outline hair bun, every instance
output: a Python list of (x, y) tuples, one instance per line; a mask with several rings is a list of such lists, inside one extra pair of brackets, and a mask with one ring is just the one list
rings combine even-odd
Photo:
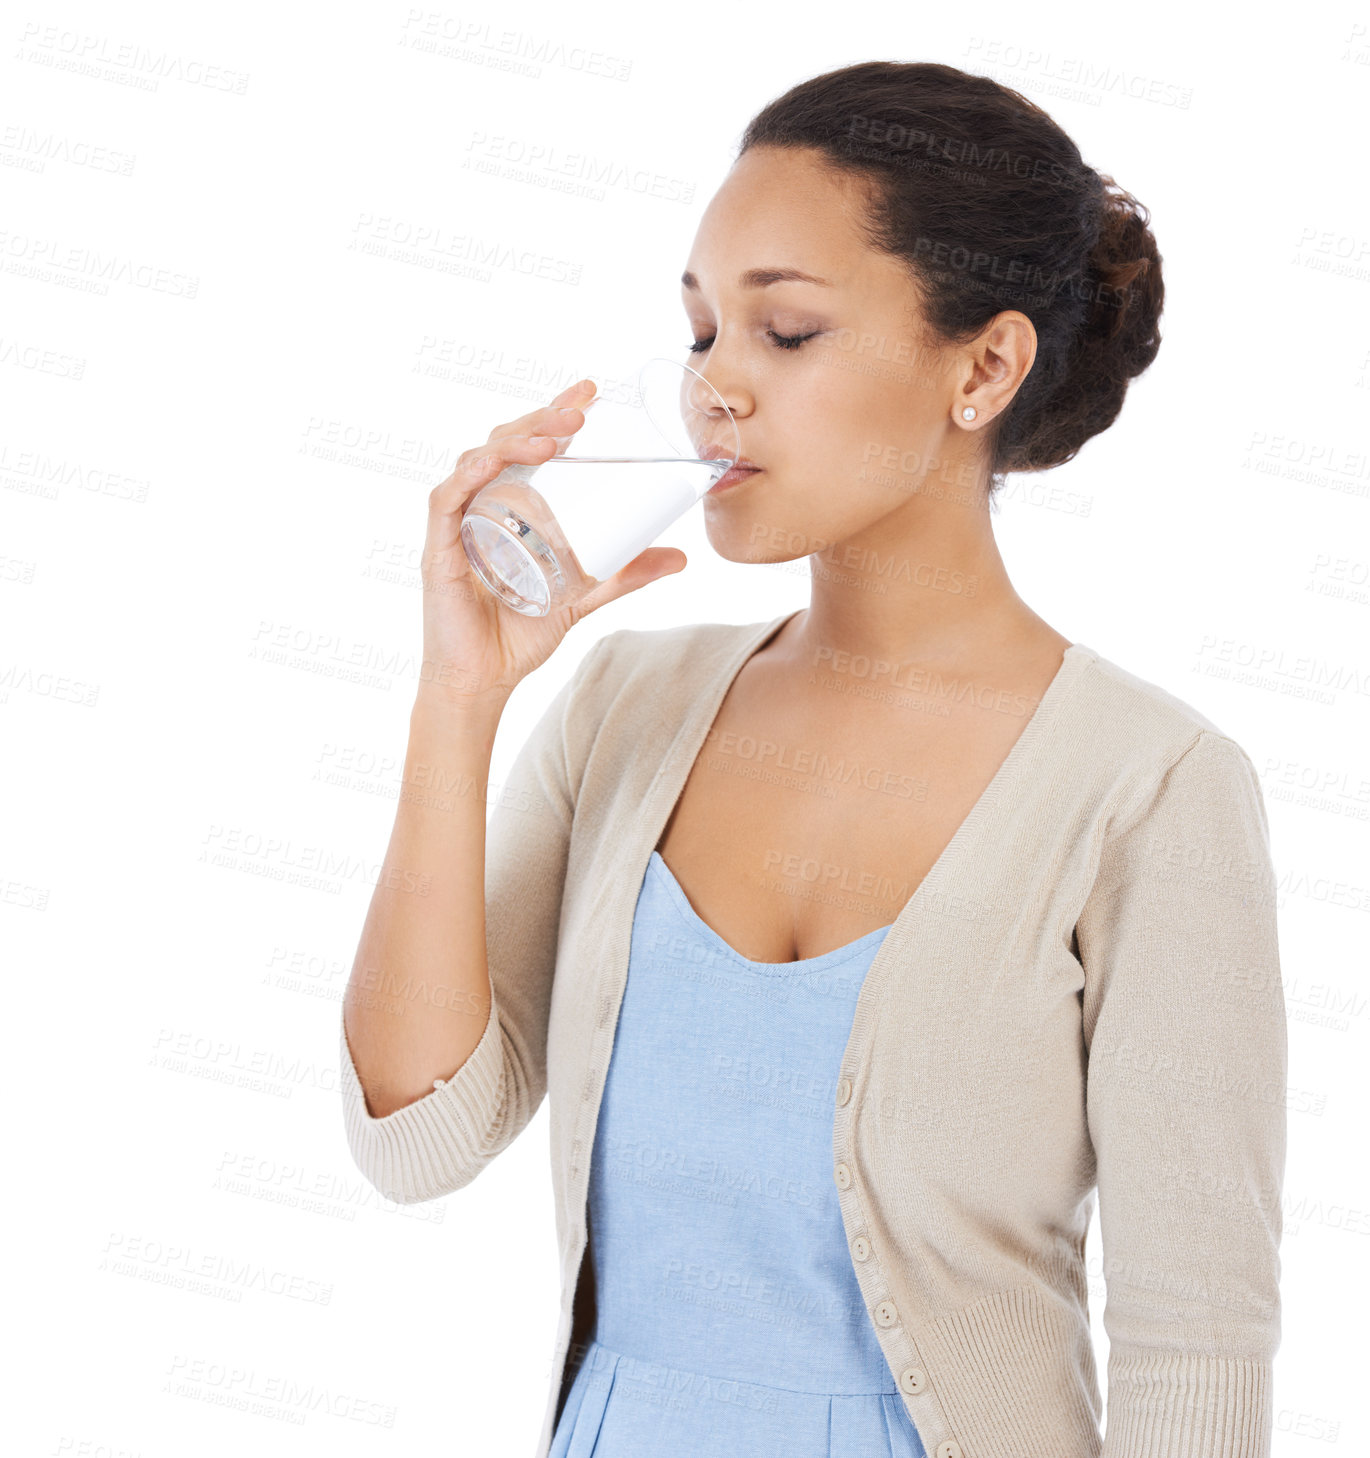
[(1100, 175), (1101, 195), (1098, 236), (1089, 256), (1089, 278), (1092, 305), (1086, 323), (1086, 336), (1113, 344), (1110, 354), (1121, 349), (1126, 379), (1139, 374), (1154, 361), (1160, 344), (1159, 321), (1164, 295), (1160, 254), (1149, 226), (1150, 215), (1145, 206), (1106, 175)]
[(1129, 382), (1152, 365), (1161, 344), (1159, 321), (1165, 299), (1160, 257), (1147, 208), (1105, 175), (1100, 175), (1100, 199), (1096, 216), (1097, 236), (1089, 251), (1082, 284), (1086, 310), (1079, 338), (1043, 403), (1041, 413), (1020, 450), (1010, 455), (1011, 463), (1021, 469), (1040, 469), (1070, 461), (1084, 441), (1110, 427), (1121, 410)]

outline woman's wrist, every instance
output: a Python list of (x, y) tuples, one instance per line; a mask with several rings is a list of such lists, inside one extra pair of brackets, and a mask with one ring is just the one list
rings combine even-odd
[(438, 685), (422, 683), (417, 690), (411, 710), (411, 720), (439, 720), (451, 731), (467, 726), (479, 733), (492, 733), (499, 722), (512, 691), (503, 687), (474, 691), (460, 691)]

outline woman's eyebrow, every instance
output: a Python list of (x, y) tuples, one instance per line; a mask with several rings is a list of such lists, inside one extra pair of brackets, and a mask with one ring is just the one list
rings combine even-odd
[[(814, 276), (797, 269), (772, 267), (768, 268), (755, 268), (744, 271), (738, 278), (738, 287), (745, 289), (764, 288), (778, 282), (802, 282), (833, 288), (831, 281)], [(688, 270), (681, 277), (682, 286), (688, 290), (698, 290), (699, 286), (696, 276)]]

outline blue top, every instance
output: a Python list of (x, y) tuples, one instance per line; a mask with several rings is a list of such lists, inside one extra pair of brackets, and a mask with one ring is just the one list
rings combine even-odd
[(756, 962), (739, 955), (698, 916), (659, 853), (653, 850), (636, 905), (628, 974), (593, 1145), (589, 1192), (589, 1229), (596, 1286), (596, 1329), (575, 1373), (548, 1458), (697, 1458), (726, 1453), (756, 1458), (927, 1458), (896, 1386), (860, 1294), (832, 1177), (832, 1125), (837, 1079), (861, 985), (889, 926), (818, 957), (783, 963)]

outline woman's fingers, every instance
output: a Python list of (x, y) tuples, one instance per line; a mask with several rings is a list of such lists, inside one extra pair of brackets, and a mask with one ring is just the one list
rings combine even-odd
[(442, 511), (454, 511), (465, 506), (471, 497), (492, 480), (509, 464), (540, 464), (555, 453), (556, 441), (547, 436), (520, 435), (506, 437), (486, 446), (463, 453), (451, 475), (430, 493), (430, 507)]
[(677, 548), (649, 547), (623, 567), (620, 571), (604, 581), (570, 607), (573, 624), (608, 603), (639, 589), (660, 578), (683, 570), (688, 564), (685, 554)]
[(535, 434), (542, 430), (554, 435), (567, 435), (584, 423), (584, 413), (580, 406), (588, 405), (595, 390), (594, 381), (581, 381), (561, 392), (550, 404), (534, 410), (512, 421), (497, 425), (490, 434), (489, 441), (513, 434)]
[(514, 435), (535, 435), (540, 433), (564, 438), (576, 431), (585, 423), (585, 413), (577, 407), (559, 407), (547, 406), (506, 425), (495, 427), (488, 439), (488, 443), (493, 444)]
[(514, 421), (494, 427), (485, 446), (462, 452), (450, 476), (430, 493), (430, 509), (444, 513), (463, 512), (476, 493), (492, 480), (509, 464), (540, 464), (556, 453), (558, 440), (574, 434), (584, 423), (585, 413), (572, 402), (577, 401), (587, 404), (595, 389), (593, 380), (583, 380), (561, 392), (550, 405), (541, 407)]
[(596, 387), (594, 380), (590, 378), (585, 378), (568, 387), (555, 397), (551, 403), (555, 406), (563, 406), (574, 403), (583, 396), (591, 395)]

